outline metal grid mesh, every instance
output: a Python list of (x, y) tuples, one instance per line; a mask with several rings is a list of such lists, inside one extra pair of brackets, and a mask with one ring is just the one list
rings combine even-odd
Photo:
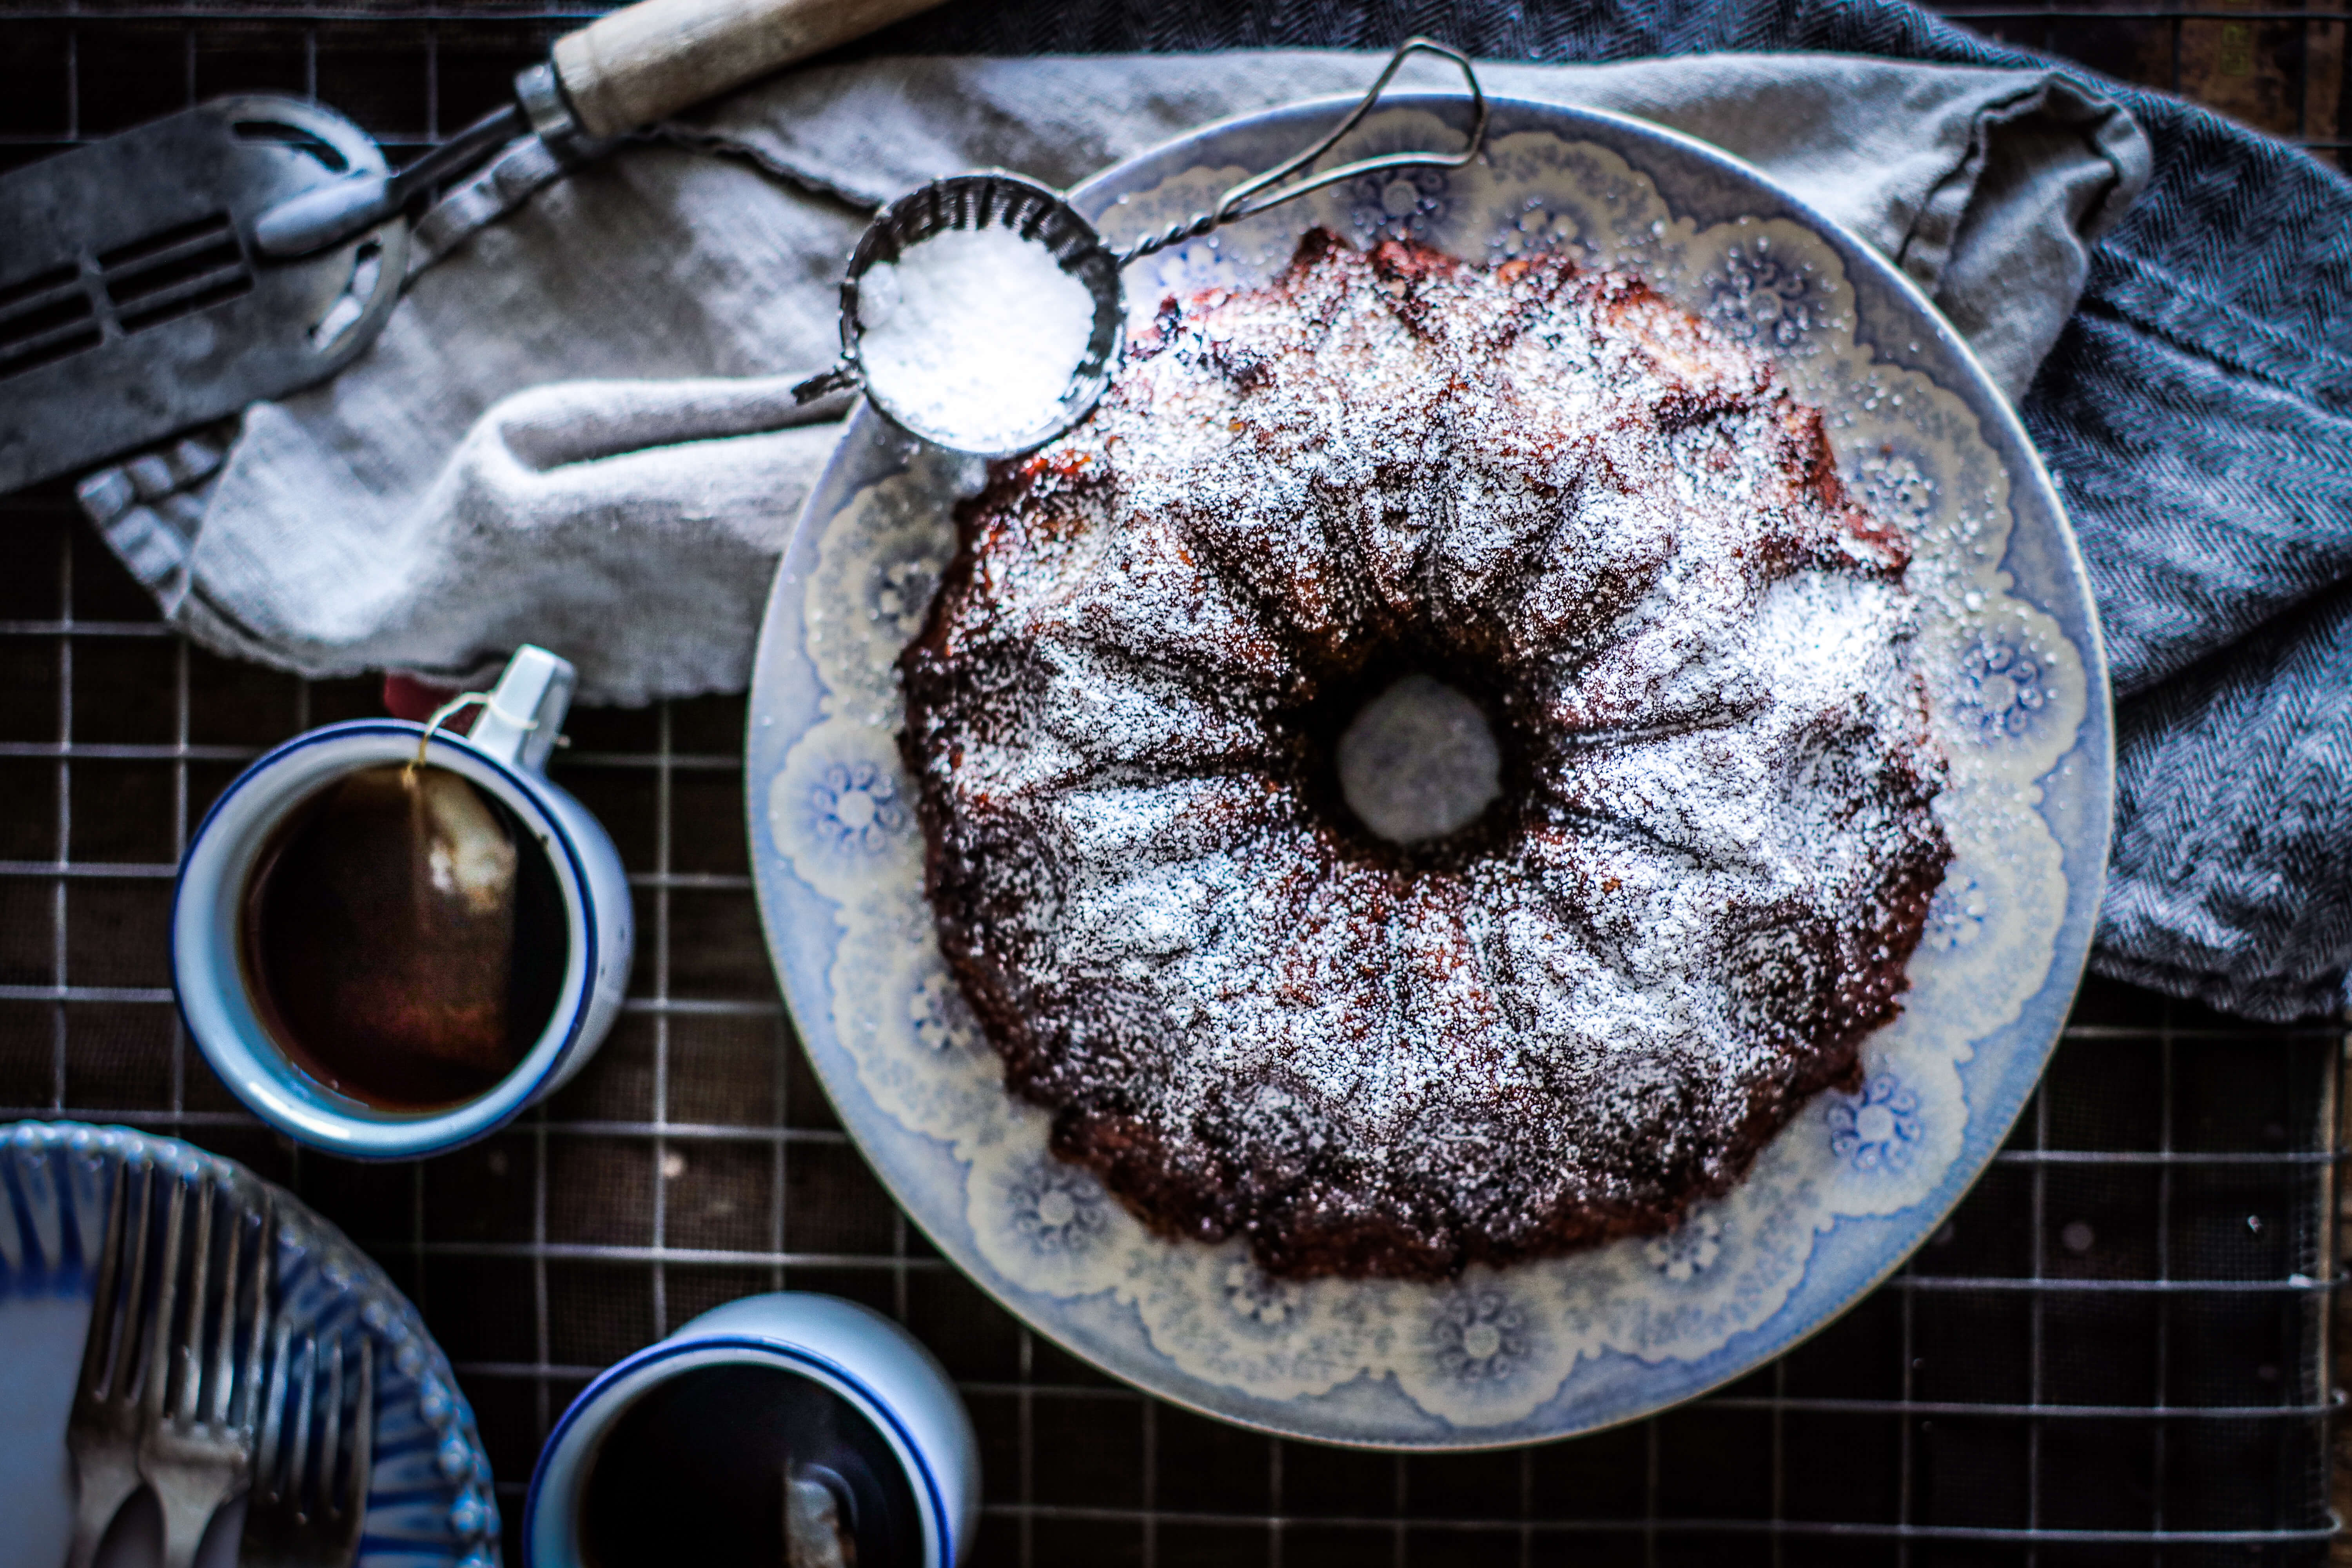
[[(52, 487), (0, 502), (0, 1115), (70, 1115), (186, 1135), (293, 1187), (381, 1258), (436, 1328), (478, 1413), (511, 1524), (540, 1441), (566, 1402), (602, 1366), (721, 1300), (789, 1285), (855, 1297), (906, 1321), (955, 1373), (983, 1437), (986, 1563), (2294, 1563), (2326, 1554), (2328, 1317), (2342, 1038), (2336, 1027), (2256, 1028), (2113, 985), (2086, 988), (2049, 1080), (1984, 1183), (1909, 1268), (1810, 1344), (1698, 1405), (1591, 1438), (1501, 1455), (1398, 1458), (1277, 1442), (1207, 1421), (1117, 1386), (1025, 1331), (928, 1249), (876, 1184), (832, 1118), (783, 1022), (756, 923), (740, 822), (740, 700), (575, 714), (561, 776), (615, 833), (639, 902), (641, 948), (625, 1018), (593, 1063), (553, 1103), (485, 1144), (416, 1165), (359, 1166), (302, 1152), (244, 1114), (184, 1043), (169, 1001), (164, 929), (172, 872), (192, 821), (247, 760), (304, 726), (377, 711), (373, 682), (309, 683), (210, 658), (170, 634)], [(100, 5), (0, 11), (0, 166), (232, 89), (312, 93), (367, 124), (397, 156), (483, 111), (573, 14), (545, 9)], [(1979, 28), (2194, 97), (2338, 158), (2345, 57), (2338, 9), (1956, 9)]]

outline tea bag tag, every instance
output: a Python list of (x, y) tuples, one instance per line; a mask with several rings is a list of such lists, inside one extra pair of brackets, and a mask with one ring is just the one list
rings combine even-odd
[(576, 669), (570, 662), (536, 645), (520, 646), (484, 703), (484, 708), (467, 738), (474, 749), (508, 764), (531, 773), (543, 773), (576, 684)]

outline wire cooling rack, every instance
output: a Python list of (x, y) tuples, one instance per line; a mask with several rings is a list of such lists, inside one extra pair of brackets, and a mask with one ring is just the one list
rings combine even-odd
[[(642, 938), (625, 1015), (599, 1056), (551, 1105), (476, 1148), (412, 1165), (359, 1166), (294, 1149), (246, 1115), (184, 1041), (167, 991), (165, 930), (172, 873), (192, 822), (246, 761), (305, 726), (379, 711), (373, 681), (310, 683), (211, 658), (176, 638), (52, 486), (0, 500), (0, 1118), (65, 1115), (173, 1132), (232, 1156), (298, 1191), (383, 1262), (451, 1352), (494, 1458), (509, 1523), (551, 1421), (600, 1368), (723, 1300), (786, 1286), (859, 1299), (906, 1321), (956, 1374), (984, 1445), (983, 1564), (1906, 1564), (2315, 1563), (2328, 1554), (2329, 1345), (2344, 1037), (2338, 1025), (2259, 1028), (2109, 984), (2086, 986), (2047, 1081), (1982, 1184), (1908, 1268), (1810, 1343), (1707, 1400), (1596, 1436), (1498, 1455), (1397, 1458), (1271, 1440), (1195, 1416), (1115, 1384), (1030, 1335), (934, 1255), (883, 1194), (831, 1116), (784, 1023), (758, 929), (740, 818), (740, 700), (574, 713), (560, 776), (611, 827), (631, 872)], [(497, 102), (510, 74), (583, 14), (528, 5), (92, 3), (0, 8), (0, 166), (235, 89), (317, 95), (367, 125), (396, 156), (428, 145)], [(2339, 9), (2253, 5), (1954, 9), (1978, 28), (2190, 96), (2340, 160), (2346, 53)]]

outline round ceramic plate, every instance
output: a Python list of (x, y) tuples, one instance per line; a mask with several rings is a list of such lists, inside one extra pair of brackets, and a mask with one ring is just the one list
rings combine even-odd
[[(1240, 1247), (1172, 1243), (1149, 1234), (1087, 1173), (1048, 1156), (1045, 1114), (1013, 1100), (939, 953), (921, 881), (922, 840), (894, 742), (903, 717), (893, 662), (916, 630), (953, 543), (951, 509), (982, 478), (977, 465), (920, 446), (862, 408), (810, 500), (775, 584), (757, 661), (746, 778), (758, 883), (772, 952), (800, 1034), (845, 1122), (895, 1194), (945, 1254), (1035, 1329), (1116, 1375), (1183, 1405), (1286, 1435), (1364, 1445), (1461, 1449), (1559, 1436), (1634, 1417), (1726, 1382), (1790, 1347), (1883, 1279), (1938, 1226), (2008, 1133), (2057, 1038), (2084, 963), (2101, 889), (2112, 808), (2112, 726), (2106, 679), (2083, 565), (2053, 489), (2011, 411), (1956, 335), (1910, 283), (1857, 241), (1745, 166), (1697, 142), (1622, 117), (1498, 100), (1485, 155), (1474, 167), (1360, 180), (1137, 264), (1126, 280), (1137, 325), (1171, 291), (1267, 279), (1317, 223), (1360, 243), (1407, 234), (1472, 260), (1550, 248), (1645, 276), (1666, 295), (1772, 355), (1803, 400), (1822, 409), (1847, 482), (1912, 537), (1923, 626), (1916, 648), (1952, 773), (1937, 809), (1958, 851), (1914, 962), (1904, 1016), (1867, 1040), (1860, 1091), (1825, 1093), (1799, 1115), (1730, 1194), (1696, 1208), (1675, 1232), (1437, 1284), (1267, 1279)], [(1311, 141), (1337, 110), (1322, 102), (1215, 125), (1111, 170), (1073, 194), (1114, 245), (1205, 209), (1229, 184)], [(1372, 117), (1335, 157), (1448, 143), (1459, 101), (1409, 96)]]
[[(210, 1178), (236, 1215), (257, 1215), (267, 1202), (278, 1219), (277, 1297), (300, 1331), (347, 1331), (355, 1323), (375, 1339), (377, 1372), (373, 1468), (357, 1568), (497, 1568), (499, 1524), (489, 1466), (446, 1359), (380, 1268), (298, 1200), (234, 1163), (173, 1140), (68, 1122), (17, 1122), (0, 1142), (0, 1408), (8, 1417), (0, 1445), (0, 1517), (8, 1522), (0, 1562), (49, 1564), (64, 1562), (73, 1526), (74, 1480), (64, 1440), (90, 1313), (93, 1281), (90, 1260), (104, 1235), (110, 1194), (127, 1161), (143, 1161), (190, 1182)], [(231, 1562), (236, 1539), (225, 1523), (212, 1532), (203, 1562)]]

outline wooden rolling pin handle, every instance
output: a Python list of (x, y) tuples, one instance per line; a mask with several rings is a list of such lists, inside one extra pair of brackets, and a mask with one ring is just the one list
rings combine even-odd
[(583, 129), (599, 138), (632, 130), (938, 4), (938, 0), (643, 0), (556, 40), (552, 56), (554, 70)]

